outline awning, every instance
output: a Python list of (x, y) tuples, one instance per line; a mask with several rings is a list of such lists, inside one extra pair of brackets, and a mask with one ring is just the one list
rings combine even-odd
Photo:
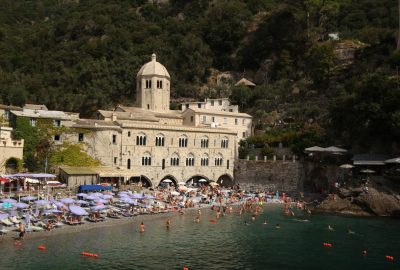
[(306, 148), (305, 151), (308, 152), (324, 152), (325, 149), (321, 147), (317, 146), (313, 146), (313, 147)]
[(30, 178), (25, 178), (25, 182), (27, 183), (34, 184), (38, 184), (41, 182), (39, 180)]
[(108, 190), (112, 190), (112, 186), (93, 185), (82, 185), (80, 186), (79, 187), (79, 192), (86, 191), (99, 191)]
[(8, 183), (10, 180), (6, 178), (0, 177), (0, 182), (3, 183)]

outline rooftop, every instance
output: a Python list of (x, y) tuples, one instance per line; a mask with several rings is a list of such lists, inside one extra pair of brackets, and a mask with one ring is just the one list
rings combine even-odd
[(183, 113), (185, 113), (191, 110), (197, 113), (209, 114), (213, 115), (217, 115), (234, 116), (239, 117), (252, 118), (252, 116), (246, 113), (233, 112), (217, 110), (206, 109), (194, 108), (189, 108)]
[(21, 117), (40, 118), (58, 119), (63, 120), (70, 120), (71, 116), (62, 111), (53, 111), (43, 110), (25, 109), (24, 107), (23, 111), (20, 111), (12, 110), (11, 113), (17, 116)]

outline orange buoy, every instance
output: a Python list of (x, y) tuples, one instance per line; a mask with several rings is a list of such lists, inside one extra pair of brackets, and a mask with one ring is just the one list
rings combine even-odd
[(97, 258), (100, 256), (98, 254), (86, 252), (81, 252), (81, 255), (87, 257), (92, 257)]
[(46, 250), (46, 247), (42, 245), (41, 245), (37, 247), (39, 248), (38, 249), (42, 251)]
[(389, 261), (394, 261), (394, 257), (392, 256), (386, 255), (385, 258)]

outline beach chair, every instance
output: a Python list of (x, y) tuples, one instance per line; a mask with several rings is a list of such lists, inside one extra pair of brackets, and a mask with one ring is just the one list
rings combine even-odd
[(0, 221), (0, 223), (1, 223), (6, 226), (12, 226), (15, 224), (13, 223), (7, 218), (8, 219), (4, 219)]
[(17, 224), (21, 223), (20, 222), (17, 218), (16, 216), (12, 216), (14, 217), (9, 217), (9, 219), (12, 223)]

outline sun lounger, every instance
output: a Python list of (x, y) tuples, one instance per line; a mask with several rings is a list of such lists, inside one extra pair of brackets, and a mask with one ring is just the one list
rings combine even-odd
[(8, 226), (12, 226), (15, 224), (13, 223), (7, 218), (8, 219), (4, 219), (0, 221), (0, 223), (2, 223), (4, 225)]
[(21, 223), (20, 222), (17, 218), (16, 216), (12, 216), (14, 217), (9, 217), (9, 219), (12, 223), (17, 224)]
[(32, 229), (33, 233), (34, 232), (44, 231), (44, 228), (37, 226), (31, 226), (28, 228)]

